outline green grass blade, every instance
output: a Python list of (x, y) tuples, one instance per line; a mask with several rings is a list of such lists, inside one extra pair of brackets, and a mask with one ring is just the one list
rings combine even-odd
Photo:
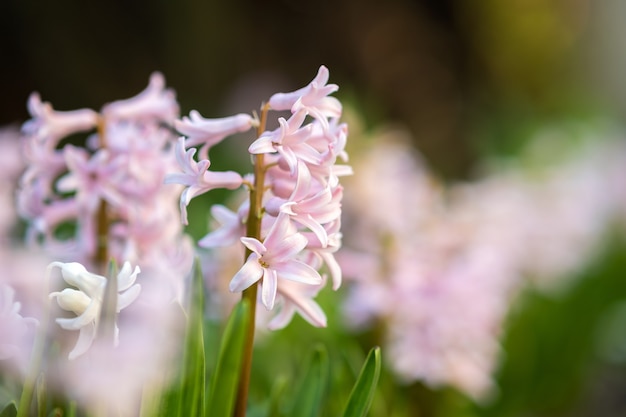
[[(156, 399), (144, 398), (145, 408), (142, 413), (149, 415), (151, 411), (155, 413), (155, 417), (186, 416), (194, 417), (203, 416), (206, 387), (206, 368), (204, 342), (204, 304), (205, 300), (204, 293), (203, 279), (198, 262), (196, 262), (191, 284), (189, 305), (186, 311), (181, 305), (181, 312), (186, 318), (186, 330), (182, 348), (182, 356), (178, 379)], [(145, 395), (158, 395), (160, 394), (146, 391)]]
[(342, 417), (363, 417), (367, 414), (375, 393), (380, 373), (381, 361), (380, 348), (376, 347), (370, 351), (363, 366), (351, 393)]
[(234, 409), (237, 393), (244, 348), (246, 331), (249, 317), (248, 310), (250, 307), (247, 300), (241, 300), (234, 309), (226, 326), (220, 347), (216, 368), (211, 380), (211, 384), (209, 398), (205, 415), (213, 417), (231, 417)]
[(283, 376), (279, 376), (275, 381), (270, 394), (267, 415), (267, 417), (280, 417), (281, 404), (285, 395), (289, 382), (287, 378)]
[(324, 346), (320, 345), (313, 351), (309, 365), (302, 374), (301, 380), (291, 408), (290, 417), (316, 417), (320, 415), (322, 404), (327, 388), (329, 381), (329, 363), (328, 352)]
[(198, 262), (196, 262), (192, 283), (185, 348), (183, 371), (182, 391), (180, 394), (179, 415), (194, 416), (202, 416), (205, 404), (206, 366), (205, 352), (203, 331), (204, 325), (204, 287), (202, 274)]
[(9, 403), (8, 403), (0, 413), (0, 417), (16, 417), (17, 415), (17, 408), (16, 403), (17, 402), (13, 401)]

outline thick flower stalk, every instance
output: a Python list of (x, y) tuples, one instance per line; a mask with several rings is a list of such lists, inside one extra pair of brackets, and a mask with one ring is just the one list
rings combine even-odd
[[(257, 301), (257, 287), (260, 287), (260, 302), (268, 310), (279, 309), (269, 328), (279, 328), (288, 324), (296, 311), (314, 326), (326, 326), (326, 316), (314, 299), (326, 281), (326, 267), (331, 273), (335, 290), (340, 286), (342, 276), (333, 255), (341, 245), (340, 225), (342, 190), (338, 177), (351, 174), (350, 167), (336, 163), (347, 160), (346, 150), (347, 126), (339, 121), (342, 111), (341, 102), (330, 95), (338, 89), (337, 85), (327, 83), (329, 75), (327, 67), (321, 66), (316, 77), (306, 86), (292, 92), (274, 94), (262, 108), (259, 118), (243, 114), (217, 119), (205, 119), (196, 111), (174, 125), (186, 137), (177, 143), (177, 157), (182, 173), (169, 174), (165, 182), (182, 184), (186, 187), (181, 196), (180, 203), (183, 223), (187, 221), (186, 208), (193, 198), (216, 188), (238, 189), (243, 185), (250, 195), (234, 212), (223, 206), (214, 207), (211, 212), (221, 226), (199, 241), (204, 248), (216, 248), (238, 243), (245, 252), (243, 266), (231, 277), (229, 288), (232, 292), (243, 292), (243, 297)], [(247, 131), (256, 128), (256, 138), (247, 149), (253, 160), (252, 173), (242, 176), (232, 171), (218, 172), (210, 171), (210, 148), (234, 133)], [(272, 111), (290, 111), (291, 117), (278, 119), (279, 128), (266, 130), (267, 115)], [(241, 415), (245, 406), (246, 393), (240, 391), (237, 414)], [(243, 386), (247, 383), (250, 364), (248, 358), (244, 361)], [(248, 336), (248, 356), (251, 352), (254, 317)], [(196, 162), (194, 146), (200, 146), (200, 160)]]

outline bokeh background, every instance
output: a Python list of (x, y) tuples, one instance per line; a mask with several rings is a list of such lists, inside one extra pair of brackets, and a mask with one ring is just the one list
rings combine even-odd
[[(537, 131), (552, 125), (605, 121), (621, 130), (626, 112), (626, 24), (626, 3), (620, 0), (481, 0), (391, 0), (383, 2), (358, 0), (302, 2), (292, 0), (242, 1), (60, 1), (3, 0), (0, 4), (0, 125), (18, 124), (27, 119), (26, 98), (34, 90), (60, 110), (88, 107), (98, 109), (105, 103), (134, 95), (145, 87), (149, 74), (157, 69), (165, 75), (168, 85), (176, 90), (183, 115), (196, 108), (204, 115), (216, 117), (253, 110), (273, 92), (291, 90), (311, 80), (320, 64), (330, 67), (331, 81), (341, 86), (337, 96), (358, 114), (365, 131), (393, 123), (409, 130), (412, 143), (442, 183), (473, 179), (487, 156), (515, 156)], [(419, 385), (395, 386), (388, 374), (381, 383), (381, 404), (419, 402), (419, 407), (400, 406), (409, 415), (442, 415), (527, 416), (617, 416), (626, 414), (626, 315), (622, 306), (626, 299), (626, 258), (623, 239), (615, 236), (601, 256), (577, 276), (576, 285), (555, 297), (528, 291), (513, 312), (504, 337), (505, 355), (497, 377), (502, 396), (488, 404), (474, 404), (460, 394)], [(338, 325), (326, 334), (297, 322), (284, 332), (285, 346), (305, 346), (317, 337), (339, 346), (349, 338)], [(364, 346), (377, 338), (373, 333), (355, 335)], [(326, 308), (331, 310), (340, 295), (328, 295)], [(606, 345), (598, 349), (599, 333)], [(390, 409), (379, 406), (378, 416)]]
[(502, 147), (518, 140), (523, 128), (546, 118), (579, 117), (599, 109), (623, 115), (626, 92), (621, 76), (626, 65), (622, 45), (624, 6), (619, 0), (593, 2), (588, 0), (472, 1), (462, 0), (318, 1), (313, 4), (295, 1), (134, 1), (82, 2), (76, 1), (42, 2), (7, 0), (0, 5), (1, 77), (0, 122), (4, 124), (26, 119), (25, 99), (34, 89), (61, 110), (82, 107), (98, 108), (106, 102), (139, 92), (151, 71), (161, 70), (177, 93), (184, 112), (194, 108), (209, 114), (227, 114), (233, 106), (254, 108), (270, 92), (300, 84), (322, 63), (330, 67), (334, 81), (342, 87), (342, 100), (352, 96), (370, 124), (392, 120), (406, 124), (412, 131), (416, 144), (438, 172), (453, 178), (467, 174), (485, 142)]

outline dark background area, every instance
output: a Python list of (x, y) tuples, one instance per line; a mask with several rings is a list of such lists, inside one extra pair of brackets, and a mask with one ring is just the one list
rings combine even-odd
[[(420, 150), (443, 177), (456, 178), (468, 175), (485, 142), (500, 144), (519, 137), (519, 127), (530, 121), (583, 113), (616, 100), (601, 95), (616, 88), (595, 70), (598, 59), (615, 59), (614, 45), (604, 41), (607, 51), (597, 51), (607, 31), (607, 19), (620, 11), (619, 1), (602, 2), (602, 9), (589, 0), (536, 0), (488, 1), (451, 0), (329, 1), (305, 2), (282, 0), (218, 2), (214, 1), (60, 1), (4, 0), (0, 5), (0, 91), (0, 125), (26, 120), (27, 95), (36, 90), (59, 111), (85, 107), (98, 109), (108, 101), (132, 96), (145, 87), (151, 71), (163, 71), (169, 86), (176, 90), (183, 114), (194, 108), (209, 118), (253, 109), (272, 92), (297, 88), (312, 79), (320, 63), (330, 67), (331, 81), (342, 86), (338, 96), (356, 106), (370, 126), (385, 122), (399, 122), (409, 127)], [(619, 33), (609, 33), (609, 39), (620, 39)]]

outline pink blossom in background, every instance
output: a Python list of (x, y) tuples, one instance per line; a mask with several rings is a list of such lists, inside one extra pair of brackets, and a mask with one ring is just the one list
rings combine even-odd
[[(133, 97), (106, 104), (99, 113), (88, 109), (65, 112), (54, 111), (49, 103), (42, 103), (37, 93), (30, 97), (29, 108), (32, 118), (23, 125), (23, 145), (28, 168), (22, 178), (18, 198), (20, 215), (28, 222), (28, 234), (31, 247), (39, 244), (57, 259), (92, 264), (97, 244), (97, 219), (102, 202), (106, 202), (107, 218), (111, 225), (107, 239), (109, 255), (120, 263), (128, 261), (142, 266), (149, 259), (159, 258), (162, 265), (171, 256), (171, 265), (167, 268), (180, 279), (190, 271), (193, 248), (186, 243), (181, 224), (175, 221), (179, 186), (163, 186), (166, 175), (176, 167), (173, 126), (179, 110), (174, 91), (165, 87), (164, 77), (158, 73), (153, 73), (145, 90)], [(56, 147), (60, 140), (78, 131), (89, 135), (84, 144)], [(179, 253), (181, 248), (190, 252), (185, 255)]]
[(26, 369), (26, 365), (30, 359), (30, 353), (32, 349), (35, 330), (39, 322), (35, 319), (31, 317), (24, 317), (21, 312), (21, 303), (15, 299), (15, 290), (4, 282), (0, 282), (0, 367), (4, 367), (8, 366), (23, 373)]
[[(350, 286), (343, 308), (347, 323), (362, 330), (373, 324), (383, 325), (387, 361), (399, 378), (406, 382), (421, 381), (432, 387), (453, 386), (477, 400), (486, 400), (497, 392), (493, 377), (501, 357), (500, 339), (505, 319), (520, 290), (531, 284), (545, 290), (567, 284), (566, 278), (587, 264), (599, 247), (608, 224), (616, 218), (620, 207), (618, 184), (623, 184), (624, 177), (618, 178), (616, 166), (626, 155), (626, 149), (612, 141), (592, 140), (547, 165), (541, 164), (529, 154), (516, 162), (494, 164), (478, 180), (439, 186), (424, 164), (411, 150), (405, 133), (390, 130), (380, 134), (369, 147), (356, 155), (355, 170), (360, 173), (346, 186), (345, 249), (337, 256)], [(534, 146), (546, 146), (539, 137)]]
[(0, 245), (8, 243), (12, 229), (15, 225), (17, 217), (15, 206), (15, 189), (17, 181), (25, 166), (20, 150), (19, 134), (19, 129), (15, 126), (0, 127)]

